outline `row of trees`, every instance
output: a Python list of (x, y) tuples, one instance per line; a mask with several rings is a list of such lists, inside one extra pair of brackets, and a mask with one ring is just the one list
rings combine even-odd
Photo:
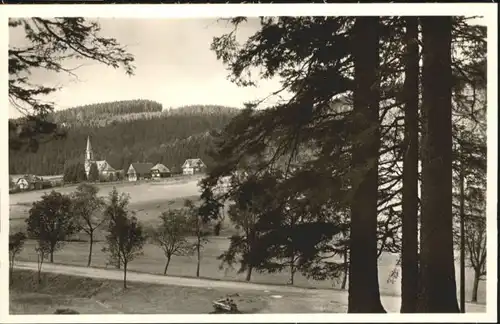
[[(458, 312), (454, 263), (454, 220), (464, 219), (464, 213), (453, 215), (453, 194), (458, 185), (452, 175), (464, 142), (469, 142), (469, 151), (464, 155), (476, 157), (458, 163), (468, 172), (485, 167), (486, 136), (484, 132), (471, 130), (485, 127), (486, 100), (478, 100), (486, 82), (485, 27), (470, 25), (466, 17), (261, 17), (261, 29), (244, 44), (237, 44), (234, 32), (215, 38), (212, 47), (218, 56), (230, 69), (232, 79), (242, 85), (252, 85), (254, 81), (247, 76), (257, 66), (262, 78), (281, 76), (283, 89), (293, 94), (291, 98), (265, 110), (254, 109), (259, 103), (252, 103), (219, 134), (213, 154), (214, 166), (204, 180), (201, 211), (206, 219), (218, 219), (223, 202), (232, 200), (241, 214), (249, 213), (253, 225), (241, 235), (232, 239), (232, 247), (223, 258), (231, 263), (237, 250), (243, 267), (274, 271), (282, 269), (283, 265), (317, 278), (335, 277), (347, 262), (330, 262), (335, 254), (348, 255), (349, 281), (349, 312), (385, 312), (380, 300), (377, 260), (382, 251), (401, 252), (402, 282), (402, 312)], [(220, 179), (242, 171), (248, 173), (224, 193), (219, 191)], [(236, 28), (246, 20), (240, 17), (229, 20)], [(460, 200), (480, 206), (463, 193)], [(296, 161), (304, 150), (310, 151), (301, 161)], [(485, 249), (478, 261), (485, 260)], [(273, 195), (265, 195), (266, 187)], [(484, 211), (476, 217), (484, 219)], [(242, 249), (241, 239), (247, 242)], [(459, 129), (467, 130), (467, 137)]]
[(126, 288), (126, 267), (136, 256), (140, 255), (146, 238), (143, 226), (137, 219), (132, 211), (127, 209), (128, 197), (123, 194), (119, 194), (115, 188), (109, 195), (107, 201), (97, 195), (98, 191), (97, 187), (89, 184), (81, 184), (72, 195), (66, 195), (53, 191), (42, 196), (41, 200), (34, 202), (29, 212), (29, 216), (26, 220), (27, 227), (26, 234), (21, 232), (11, 235), (9, 243), (10, 263), (10, 272), (13, 270), (15, 257), (20, 251), (26, 238), (34, 239), (37, 243), (35, 248), (38, 256), (38, 279), (41, 280), (41, 271), (44, 261), (54, 262), (54, 253), (63, 247), (64, 243), (73, 235), (79, 232), (85, 232), (89, 237), (89, 252), (87, 265), (91, 266), (92, 252), (96, 231), (102, 227), (107, 225), (107, 233), (106, 237), (107, 245), (106, 249), (113, 264), (122, 263), (124, 267), (124, 284)]
[(100, 103), (91, 104), (55, 112), (51, 114), (51, 119), (58, 124), (77, 125), (87, 124), (88, 125), (94, 124), (96, 120), (102, 119), (103, 116), (108, 116), (125, 115), (137, 113), (148, 113), (161, 112), (163, 108), (161, 104), (155, 101), (141, 99), (143, 100), (129, 100)]
[[(189, 255), (196, 253), (197, 261), (196, 277), (200, 275), (201, 254), (209, 233), (206, 226), (199, 216), (197, 207), (191, 200), (186, 200), (184, 208), (169, 210), (161, 214), (159, 218), (160, 222), (158, 226), (145, 226), (139, 222), (133, 211), (128, 208), (130, 198), (125, 194), (119, 194), (117, 190), (113, 189), (107, 198), (100, 197), (96, 186), (84, 182), (78, 186), (75, 192), (69, 195), (64, 195), (55, 191), (44, 195), (39, 201), (35, 202), (29, 212), (26, 234), (21, 232), (10, 235), (9, 242), (9, 248), (11, 279), (15, 259), (22, 249), (26, 238), (37, 240), (36, 250), (38, 257), (38, 277), (40, 281), (42, 267), (44, 260), (54, 263), (54, 253), (61, 249), (71, 236), (82, 231), (89, 237), (89, 250), (87, 262), (87, 266), (91, 266), (94, 244), (97, 231), (106, 231), (106, 245), (102, 251), (108, 254), (108, 263), (124, 271), (124, 285), (126, 289), (126, 276), (129, 263), (142, 253), (143, 246), (149, 240), (163, 249), (166, 259), (164, 274), (166, 275), (172, 256)], [(194, 242), (188, 239), (193, 236)]]

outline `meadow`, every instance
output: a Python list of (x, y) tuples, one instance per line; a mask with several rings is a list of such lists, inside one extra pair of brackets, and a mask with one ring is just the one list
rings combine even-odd
[(11, 284), (9, 310), (9, 314), (52, 314), (58, 309), (70, 309), (82, 314), (118, 314), (123, 313), (134, 314), (189, 314), (210, 313), (213, 309), (210, 301), (230, 296), (237, 303), (242, 313), (266, 312), (270, 300), (268, 294), (250, 291), (237, 291), (229, 289), (208, 289), (188, 287), (159, 285), (134, 282), (129, 284), (129, 289), (123, 290), (121, 281), (103, 280), (48, 273), (44, 273), (40, 284), (36, 281), (36, 276), (32, 271), (24, 270), (15, 270), (13, 284)]
[[(124, 183), (116, 184), (118, 191), (130, 193), (130, 208), (136, 212), (139, 219), (147, 225), (151, 225), (156, 222), (161, 212), (171, 208), (178, 208), (182, 206), (184, 199), (189, 198), (194, 200), (198, 198), (199, 190), (197, 183), (199, 179), (178, 180), (163, 182)], [(217, 258), (229, 245), (229, 236), (235, 231), (226, 218), (220, 237), (211, 236), (203, 250), (201, 264), (201, 277), (219, 280), (240, 281), (245, 281), (245, 273), (238, 273), (238, 268), (220, 268), (221, 263)], [(54, 256), (54, 263), (86, 266), (88, 253), (88, 237), (82, 233), (74, 237), (72, 241), (65, 243), (62, 249), (56, 252)], [(10, 232), (25, 229), (24, 221), (32, 202), (41, 197), (43, 191), (29, 192), (10, 195)], [(132, 271), (163, 274), (166, 259), (161, 248), (148, 243), (144, 248), (144, 254), (131, 262), (128, 268)], [(394, 269), (399, 270), (396, 265), (397, 255), (385, 253), (379, 260), (379, 274), (380, 290), (383, 295), (399, 296), (401, 292), (400, 287), (400, 277), (393, 281), (389, 280)], [(174, 256), (169, 266), (168, 275), (194, 277), (196, 270), (196, 256)], [(296, 274), (294, 280), (294, 286), (308, 288), (327, 288), (339, 289), (341, 281), (334, 281), (330, 280), (320, 281), (309, 279), (300, 274)], [(286, 285), (290, 276), (288, 271), (273, 274), (254, 272), (250, 281), (256, 283)], [(107, 257), (101, 250), (104, 245), (104, 231), (97, 233), (97, 241), (93, 249), (92, 266), (103, 268), (107, 267)], [(18, 260), (36, 262), (35, 241), (27, 241), (23, 250), (19, 256)], [(466, 272), (466, 300), (470, 301), (473, 279), (473, 270), (468, 268)], [(484, 304), (486, 299), (485, 282), (481, 280), (478, 295), (478, 302)], [(100, 195), (107, 195), (112, 188), (114, 184), (100, 184)], [(61, 192), (68, 193), (74, 190), (74, 186), (55, 189)], [(455, 266), (458, 284), (458, 262)]]

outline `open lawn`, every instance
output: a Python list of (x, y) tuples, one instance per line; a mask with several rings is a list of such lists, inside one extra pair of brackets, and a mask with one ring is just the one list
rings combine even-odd
[[(192, 180), (160, 183), (124, 183), (117, 187), (120, 192), (128, 192), (131, 196), (130, 208), (136, 211), (138, 218), (147, 225), (154, 223), (161, 212), (167, 209), (181, 207), (185, 198), (196, 199), (199, 192), (197, 185), (197, 179)], [(221, 237), (210, 237), (209, 242), (205, 247), (202, 254), (201, 277), (214, 279), (244, 281), (245, 273), (238, 274), (236, 269), (219, 269), (220, 261), (216, 259), (229, 245), (228, 236), (234, 231), (226, 218)], [(75, 241), (66, 243), (61, 250), (55, 253), (54, 258), (56, 263), (85, 266), (87, 262), (88, 250), (87, 235), (81, 234), (74, 237)], [(24, 220), (33, 200), (38, 199), (43, 194), (37, 191), (10, 195), (10, 231), (24, 230), (25, 226)], [(139, 257), (130, 264), (129, 269), (133, 271), (162, 274), (166, 260), (161, 248), (147, 243), (144, 249), (144, 255)], [(395, 268), (397, 255), (385, 254), (379, 259), (379, 277), (381, 294), (396, 296), (400, 295), (400, 277), (393, 282), (387, 281)], [(194, 276), (196, 269), (196, 257), (192, 256), (174, 257), (168, 269), (168, 275), (183, 276)], [(257, 283), (285, 285), (289, 279), (288, 270), (281, 273), (272, 274), (253, 272), (251, 281)], [(325, 288), (339, 288), (339, 282), (327, 281), (318, 281), (296, 274), (293, 284), (298, 287)], [(107, 256), (101, 251), (103, 246), (104, 232), (97, 232), (97, 241), (93, 249), (92, 265), (98, 267), (106, 267)], [(29, 240), (19, 256), (19, 260), (36, 262), (35, 243)], [(471, 269), (467, 269), (466, 276), (466, 299), (470, 301), (473, 279), (473, 273)], [(478, 298), (479, 303), (485, 303), (486, 297), (485, 281), (481, 281), (479, 289)], [(113, 186), (105, 184), (100, 186), (102, 195), (106, 195)], [(73, 188), (59, 188), (68, 194)], [(456, 266), (457, 281), (458, 282), (458, 268), (458, 262)]]
[(124, 291), (121, 281), (102, 280), (58, 274), (43, 273), (42, 283), (38, 285), (36, 277), (36, 273), (28, 270), (15, 270), (10, 291), (10, 314), (52, 314), (58, 309), (71, 309), (83, 314), (115, 314), (119, 313), (154, 314), (203, 314), (209, 313), (213, 310), (211, 302), (216, 299), (230, 297), (236, 302), (241, 312), (246, 313), (264, 312), (268, 306), (269, 294), (256, 292), (226, 289), (210, 289), (150, 284), (146, 283), (130, 282)]
[[(220, 261), (216, 258), (229, 246), (229, 239), (222, 237), (211, 237), (209, 242), (203, 250), (201, 268), (201, 277), (220, 280), (239, 281), (245, 281), (245, 273), (238, 274), (236, 269), (219, 269)], [(132, 271), (159, 274), (163, 274), (166, 259), (161, 249), (155, 245), (147, 244), (144, 249), (144, 254), (131, 262), (128, 268)], [(88, 253), (88, 242), (69, 242), (53, 256), (56, 263), (82, 266), (86, 266)], [(390, 274), (393, 270), (397, 259), (396, 255), (384, 254), (379, 261), (379, 274), (380, 290), (383, 295), (400, 296), (400, 278), (392, 282), (388, 281)], [(173, 257), (168, 270), (168, 275), (194, 277), (196, 270), (196, 256), (183, 256), (181, 257)], [(250, 282), (266, 284), (286, 285), (289, 279), (289, 271), (273, 274), (254, 272)], [(293, 286), (309, 288), (338, 289), (340, 283), (333, 281), (319, 281), (307, 278), (296, 273)], [(92, 259), (92, 266), (104, 268), (113, 268), (106, 265), (107, 257), (101, 250), (104, 242), (97, 242), (94, 247), (94, 251)], [(35, 242), (28, 241), (18, 259), (22, 261), (36, 262)], [(469, 268), (466, 274), (466, 299), (470, 301), (471, 295), (473, 273)], [(486, 297), (485, 281), (481, 281), (478, 297), (479, 303), (485, 303)], [(458, 263), (456, 273), (458, 279)]]

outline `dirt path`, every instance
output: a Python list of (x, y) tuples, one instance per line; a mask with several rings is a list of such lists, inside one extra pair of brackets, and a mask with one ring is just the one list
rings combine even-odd
[[(307, 301), (308, 307), (319, 313), (333, 303), (346, 308), (347, 302), (347, 292), (343, 291), (319, 289), (309, 289), (287, 286), (268, 285), (251, 283), (190, 278), (157, 275), (128, 271), (127, 276), (128, 280), (134, 282), (140, 282), (154, 284), (215, 289), (220, 288), (261, 291), (277, 297), (276, 302), (280, 299), (280, 296), (289, 293), (300, 294), (304, 296), (301, 302)], [(44, 272), (70, 275), (102, 279), (117, 280), (122, 280), (123, 276), (123, 272), (119, 270), (115, 270), (96, 268), (90, 268), (57, 264), (44, 264), (42, 270)], [(381, 296), (382, 302), (388, 312), (399, 312), (400, 302), (400, 297), (396, 296)], [(37, 271), (37, 264), (33, 262), (17, 262), (15, 268), (36, 271)], [(467, 312), (486, 312), (486, 305), (467, 304)]]

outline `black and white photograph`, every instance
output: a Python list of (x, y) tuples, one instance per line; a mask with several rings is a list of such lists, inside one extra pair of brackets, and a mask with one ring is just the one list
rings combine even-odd
[(3, 154), (1, 224), (2, 317), (8, 322), (71, 322), (85, 315), (122, 315), (113, 321), (130, 321), (133, 315), (204, 315), (204, 321), (218, 321), (229, 313), (232, 319), (335, 322), (340, 315), (370, 314), (382, 320), (413, 319), (420, 314), (445, 314), (444, 321), (483, 321), (497, 317), (497, 55), (497, 4), (449, 4), (450, 12), (386, 4), (387, 13), (355, 3), (349, 13), (330, 4), (304, 11), (265, 10), (266, 5), (233, 5), (234, 11), (211, 5), (212, 14), (189, 14), (189, 6), (154, 5), (7, 6), (2, 14), (2, 45), (8, 48), (8, 61), (4, 59), (5, 81), (2, 145)]

